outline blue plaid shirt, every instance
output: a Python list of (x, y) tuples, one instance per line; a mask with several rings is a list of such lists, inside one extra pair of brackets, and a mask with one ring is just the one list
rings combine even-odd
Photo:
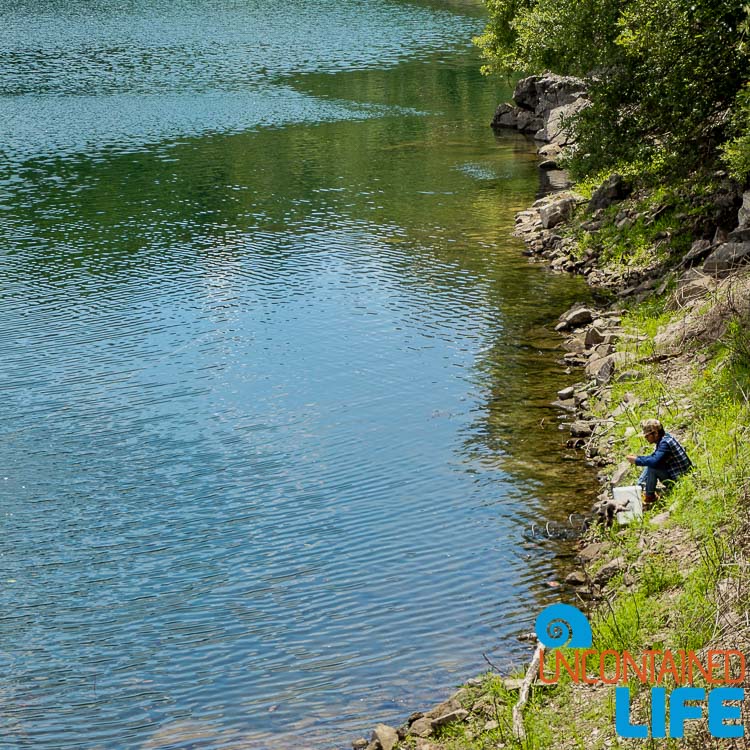
[(682, 445), (670, 434), (666, 433), (658, 442), (652, 454), (648, 456), (637, 456), (635, 465), (658, 469), (665, 472), (669, 479), (675, 480), (692, 468), (692, 463)]

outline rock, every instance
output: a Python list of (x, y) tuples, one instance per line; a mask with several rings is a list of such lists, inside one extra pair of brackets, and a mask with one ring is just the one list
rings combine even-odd
[(503, 103), (498, 106), (491, 122), (491, 127), (496, 128), (505, 127), (516, 128), (519, 110), (515, 107), (507, 103)]
[(397, 732), (394, 728), (384, 724), (378, 724), (373, 731), (372, 742), (379, 743), (382, 750), (392, 750), (398, 742), (398, 736)]
[(571, 217), (576, 201), (570, 197), (565, 197), (551, 202), (540, 208), (540, 216), (543, 228), (548, 229), (556, 226)]
[(601, 343), (594, 348), (591, 357), (593, 359), (598, 359), (603, 358), (608, 356), (614, 352), (614, 345), (610, 343)]
[(549, 159), (554, 160), (558, 158), (562, 152), (562, 148), (557, 144), (553, 143), (549, 143), (542, 146), (538, 149), (539, 156), (545, 158)]
[(587, 332), (584, 341), (586, 349), (589, 349), (605, 341), (604, 333), (598, 327), (591, 327)]
[(416, 743), (416, 750), (441, 750), (437, 745), (433, 744), (422, 738), (417, 738)]
[(552, 159), (548, 159), (543, 161), (538, 165), (541, 170), (555, 170), (559, 168), (557, 162)]
[(617, 382), (623, 382), (635, 380), (639, 379), (641, 377), (641, 373), (637, 370), (633, 369), (629, 369), (619, 374), (617, 378), (616, 377)]
[(545, 119), (545, 124), (534, 136), (536, 140), (547, 142), (553, 142), (563, 146), (571, 144), (574, 140), (572, 131), (570, 127), (570, 122), (579, 112), (590, 104), (587, 98), (582, 97), (570, 102), (551, 109)]
[(563, 314), (560, 318), (560, 323), (555, 327), (557, 331), (568, 330), (578, 328), (591, 322), (593, 318), (592, 311), (588, 308), (580, 306), (575, 307)]
[(590, 211), (606, 208), (613, 204), (626, 198), (632, 193), (632, 185), (621, 175), (614, 173), (598, 188), (594, 192), (588, 206)]
[(585, 585), (587, 581), (584, 573), (576, 570), (572, 572), (566, 577), (565, 582), (567, 585), (576, 587)]
[(499, 728), (499, 723), (495, 720), (490, 720), (485, 723), (483, 727), (483, 731), (488, 732), (493, 731)]
[(570, 427), (570, 434), (574, 437), (590, 437), (593, 433), (593, 428), (590, 423), (583, 421), (575, 421)]
[(367, 739), (363, 738), (359, 738), (352, 742), (352, 746), (353, 750), (364, 750), (369, 744)]
[(557, 400), (553, 401), (551, 405), (557, 408), (562, 409), (571, 413), (576, 411), (577, 409), (574, 399), (571, 399), (564, 400)]
[(714, 291), (717, 286), (717, 280), (713, 277), (703, 273), (697, 269), (691, 269), (679, 280), (676, 288), (666, 305), (667, 309), (672, 310), (680, 309), (684, 307), (695, 300), (704, 298)]
[(750, 191), (745, 191), (742, 196), (742, 205), (738, 212), (738, 218), (739, 226), (741, 229), (750, 225)]
[(609, 382), (614, 374), (615, 368), (615, 359), (614, 355), (610, 354), (609, 355), (591, 360), (586, 366), (586, 373), (588, 377), (595, 378), (599, 383), (603, 384)]
[(750, 243), (737, 243), (729, 242), (718, 247), (706, 260), (703, 267), (703, 272), (720, 278), (727, 275), (736, 268), (745, 264), (750, 263)]
[(463, 721), (469, 717), (469, 712), (465, 709), (461, 708), (446, 714), (444, 714), (434, 719), (432, 723), (433, 728), (437, 728), (451, 723)]
[(605, 585), (615, 576), (626, 569), (626, 563), (623, 557), (617, 557), (607, 563), (595, 573), (593, 580), (594, 584), (601, 587)]
[(516, 128), (521, 131), (532, 134), (537, 132), (542, 127), (543, 119), (537, 116), (535, 116), (533, 112), (528, 112), (524, 110), (520, 110), (517, 115)]
[(618, 486), (622, 480), (629, 472), (631, 468), (631, 464), (627, 460), (620, 463), (612, 476), (611, 482), (613, 486)]
[(586, 83), (581, 79), (570, 76), (562, 76), (550, 73), (544, 74), (531, 76), (520, 80), (514, 89), (513, 98), (516, 104), (522, 108), (532, 110), (538, 115), (542, 115), (562, 106), (569, 104), (587, 95)]
[(439, 704), (429, 711), (424, 714), (426, 718), (434, 719), (438, 716), (446, 714), (462, 708), (459, 700), (452, 696), (451, 698)]
[(606, 547), (605, 543), (597, 542), (588, 545), (578, 552), (578, 556), (581, 561), (585, 563), (589, 563), (600, 556)]
[(557, 393), (558, 398), (562, 401), (566, 401), (572, 399), (575, 394), (574, 386), (570, 386), (559, 391)]
[(682, 265), (687, 267), (700, 260), (704, 259), (710, 252), (712, 247), (711, 242), (705, 239), (700, 239), (693, 242), (690, 250), (685, 256), (682, 261)]
[(507, 678), (502, 681), (504, 689), (510, 692), (520, 691), (523, 684), (524, 680), (520, 678)]
[(414, 722), (409, 728), (409, 731), (412, 735), (420, 737), (427, 737), (431, 735), (433, 728), (433, 720), (426, 717), (423, 717)]

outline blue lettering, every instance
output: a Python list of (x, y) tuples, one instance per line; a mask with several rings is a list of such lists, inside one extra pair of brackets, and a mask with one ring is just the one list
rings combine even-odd
[(666, 738), (666, 689), (661, 687), (653, 687), (651, 691), (651, 701), (652, 705), (651, 712), (651, 718), (652, 736), (655, 738)]
[(709, 732), (713, 737), (722, 738), (744, 737), (744, 726), (740, 724), (725, 724), (724, 721), (741, 720), (741, 706), (726, 706), (724, 701), (744, 701), (744, 689), (737, 688), (720, 687), (710, 691), (708, 697), (708, 710)]
[(684, 721), (691, 719), (700, 719), (702, 715), (702, 706), (686, 706), (685, 701), (700, 701), (705, 699), (705, 690), (701, 688), (691, 687), (682, 687), (674, 690), (670, 697), (670, 731), (669, 736), (672, 738), (684, 738)]
[(617, 687), (615, 690), (615, 727), (617, 735), (624, 738), (648, 738), (648, 727), (644, 725), (632, 725), (630, 722), (630, 690), (626, 687)]

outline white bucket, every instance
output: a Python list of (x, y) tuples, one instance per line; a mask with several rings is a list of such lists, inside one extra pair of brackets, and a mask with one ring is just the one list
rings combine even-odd
[(623, 524), (627, 524), (636, 519), (642, 518), (643, 512), (641, 497), (641, 487), (637, 486), (614, 487), (613, 491), (615, 504), (619, 506), (624, 506), (625, 510), (618, 512), (616, 516), (618, 523)]

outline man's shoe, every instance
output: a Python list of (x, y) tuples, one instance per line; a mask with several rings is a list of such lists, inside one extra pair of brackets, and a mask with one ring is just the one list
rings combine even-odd
[(650, 509), (655, 503), (657, 498), (656, 494), (643, 493), (643, 500), (642, 502), (644, 510)]

